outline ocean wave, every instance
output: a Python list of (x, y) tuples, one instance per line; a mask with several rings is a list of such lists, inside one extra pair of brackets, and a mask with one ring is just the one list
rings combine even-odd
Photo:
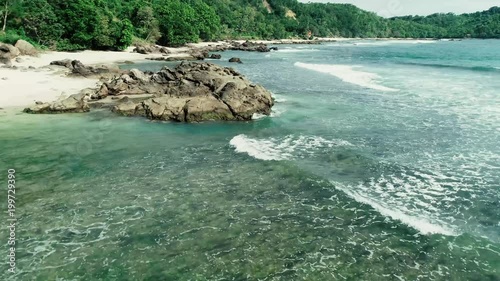
[(336, 188), (358, 202), (369, 205), (382, 215), (400, 221), (424, 234), (440, 234), (450, 236), (456, 236), (460, 234), (459, 227), (467, 218), (456, 214), (460, 213), (454, 205), (458, 197), (457, 192), (463, 191), (464, 185), (456, 178), (437, 173), (431, 173), (420, 171), (408, 171), (404, 169), (396, 173), (384, 175), (353, 185), (346, 186), (340, 183), (333, 182)]
[(358, 68), (361, 66), (337, 65), (311, 64), (296, 62), (295, 66), (302, 68), (332, 75), (340, 79), (345, 82), (372, 89), (382, 91), (400, 91), (397, 89), (391, 88), (378, 84), (377, 82), (381, 77), (378, 75), (373, 73), (356, 70), (353, 68)]
[(430, 40), (380, 40), (382, 41), (368, 42), (354, 42), (353, 44), (357, 46), (385, 46), (395, 44), (428, 44), (435, 43), (438, 41)]
[(406, 63), (399, 63), (399, 64), (415, 66), (431, 67), (438, 68), (449, 68), (463, 70), (475, 71), (486, 72), (498, 72), (500, 69), (500, 67), (480, 66), (471, 66), (451, 65), (447, 64), (431, 63), (416, 63), (408, 62)]
[(279, 108), (276, 106), (275, 105), (272, 109), (270, 116), (271, 117), (277, 117), (281, 116), (285, 111), (286, 113), (286, 110), (282, 108)]
[(230, 145), (234, 147), (236, 152), (241, 153), (245, 153), (254, 158), (267, 161), (276, 161), (291, 160), (299, 156), (310, 155), (323, 148), (332, 148), (338, 146), (352, 146), (352, 144), (343, 140), (328, 140), (321, 137), (313, 136), (288, 136), (281, 138), (253, 139), (243, 134), (233, 137), (230, 142)]
[(283, 53), (290, 53), (307, 52), (316, 52), (320, 50), (316, 49), (304, 49), (300, 48), (294, 49), (290, 48), (292, 49), (280, 49), (276, 52)]
[(252, 116), (252, 120), (257, 120), (262, 119), (266, 117), (267, 117), (267, 115), (258, 113), (254, 113)]
[(416, 214), (409, 214), (404, 210), (390, 206), (380, 201), (372, 199), (363, 191), (356, 191), (352, 189), (344, 187), (334, 182), (337, 189), (343, 192), (356, 201), (363, 204), (369, 205), (383, 216), (393, 218), (391, 219), (397, 220), (417, 230), (424, 235), (435, 234), (439, 234), (449, 236), (455, 236), (460, 235), (453, 228), (448, 226), (443, 223), (424, 216), (420, 216)]
[(277, 94), (272, 93), (272, 96), (275, 102), (278, 103), (283, 103), (287, 101), (287, 100), (284, 96)]

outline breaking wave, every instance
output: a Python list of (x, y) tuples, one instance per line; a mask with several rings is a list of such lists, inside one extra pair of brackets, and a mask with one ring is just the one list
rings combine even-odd
[(296, 61), (295, 66), (302, 68), (332, 75), (340, 79), (345, 82), (372, 89), (382, 91), (398, 91), (400, 90), (388, 87), (379, 84), (377, 80), (382, 79), (379, 75), (372, 73), (356, 70), (355, 69), (361, 66), (337, 65), (309, 64), (305, 63), (297, 62)]
[(299, 156), (310, 155), (323, 148), (332, 148), (338, 146), (352, 146), (352, 144), (343, 140), (328, 140), (321, 137), (313, 136), (287, 136), (283, 138), (277, 138), (255, 139), (249, 137), (243, 134), (231, 138), (230, 145), (234, 147), (236, 152), (241, 153), (245, 153), (254, 158), (267, 161), (276, 161), (291, 160)]

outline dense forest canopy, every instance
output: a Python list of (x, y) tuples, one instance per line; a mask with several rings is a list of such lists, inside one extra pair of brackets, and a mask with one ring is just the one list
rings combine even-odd
[(177, 46), (190, 42), (224, 39), (278, 39), (294, 37), (306, 38), (315, 37), (406, 38), (500, 38), (500, 7), (494, 7), (486, 11), (463, 15), (447, 14), (436, 14), (428, 16), (414, 16), (398, 17), (387, 19), (349, 4), (300, 3), (296, 0), (0, 0), (1, 6), (0, 10), (1, 22), (0, 41), (12, 43), (19, 38), (23, 38), (37, 45), (60, 50), (78, 50), (85, 49), (108, 50), (122, 50), (134, 43), (156, 43), (172, 46)]

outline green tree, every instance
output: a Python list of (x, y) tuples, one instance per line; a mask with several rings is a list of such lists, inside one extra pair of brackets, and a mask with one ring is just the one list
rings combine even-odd
[(159, 24), (162, 35), (158, 42), (161, 44), (169, 46), (179, 46), (189, 42), (197, 42), (199, 39), (199, 33), (197, 26), (196, 18), (194, 9), (189, 5), (178, 0), (158, 0), (155, 4), (155, 10), (160, 24)]
[(60, 40), (63, 33), (63, 26), (58, 21), (52, 7), (48, 4), (47, 0), (30, 0), (25, 3), (23, 17), (23, 25), (26, 35), (31, 38), (39, 44), (51, 47), (55, 47), (58, 40)]
[(134, 24), (135, 22), (137, 36), (148, 41), (155, 42), (161, 38), (161, 34), (158, 19), (155, 17), (153, 8), (150, 6), (143, 6), (138, 8), (137, 12), (134, 18)]

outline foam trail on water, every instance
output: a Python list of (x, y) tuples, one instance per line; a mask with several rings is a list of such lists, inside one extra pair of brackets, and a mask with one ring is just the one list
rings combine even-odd
[(362, 71), (354, 70), (355, 66), (341, 65), (310, 64), (297, 62), (293, 65), (302, 68), (332, 75), (339, 78), (345, 82), (372, 89), (382, 91), (398, 91), (398, 89), (389, 88), (378, 84), (377, 80), (382, 78), (376, 74)]
[(358, 46), (384, 46), (396, 44), (430, 44), (438, 42), (439, 41), (429, 40), (383, 40), (385, 41), (365, 42), (355, 42), (354, 44)]
[(433, 221), (428, 218), (410, 214), (397, 207), (391, 206), (386, 206), (383, 202), (379, 202), (369, 197), (365, 194), (362, 194), (351, 189), (344, 187), (340, 184), (334, 182), (335, 187), (346, 194), (353, 199), (360, 203), (369, 205), (382, 215), (399, 221), (417, 230), (424, 235), (439, 234), (449, 236), (458, 236), (459, 234), (456, 230), (441, 223)]
[(316, 49), (295, 49), (289, 48), (291, 49), (279, 49), (278, 52), (281, 53), (290, 53), (307, 52), (316, 52), (320, 50)]
[(299, 157), (309, 156), (321, 151), (322, 149), (331, 148), (338, 146), (352, 146), (352, 144), (343, 140), (328, 140), (321, 137), (313, 136), (288, 136), (280, 138), (254, 139), (242, 134), (234, 137), (230, 140), (230, 145), (234, 147), (236, 152), (241, 153), (245, 153), (257, 159), (269, 161), (277, 161), (290, 160)]
[(288, 159), (291, 155), (287, 155), (275, 147), (275, 143), (270, 140), (257, 140), (249, 138), (245, 135), (239, 135), (230, 140), (230, 144), (235, 147), (236, 152), (243, 153), (247, 153), (248, 155), (261, 160), (271, 161), (273, 160), (277, 161), (284, 160)]
[(266, 117), (267, 117), (267, 115), (258, 113), (254, 113), (252, 116), (252, 120), (257, 120), (262, 119)]
[(288, 100), (284, 97), (278, 94), (276, 94), (272, 93), (272, 97), (273, 97), (276, 103), (283, 103), (287, 101)]

